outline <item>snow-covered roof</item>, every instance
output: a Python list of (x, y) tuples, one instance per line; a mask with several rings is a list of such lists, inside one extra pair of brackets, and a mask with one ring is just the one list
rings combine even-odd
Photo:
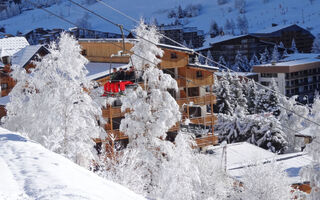
[(314, 63), (320, 62), (320, 59), (314, 58), (308, 58), (304, 59), (301, 59), (284, 62), (281, 62), (281, 61), (274, 64), (270, 63), (266, 64), (255, 65), (255, 67), (275, 67), (279, 66), (280, 67), (291, 67), (299, 65)]
[(211, 70), (219, 70), (219, 67), (215, 66), (203, 65), (205, 64), (197, 63), (189, 63), (188, 66), (199, 68)]
[[(78, 41), (81, 42), (122, 42), (123, 40), (122, 38), (101, 38), (97, 39), (83, 38), (79, 38)], [(134, 42), (138, 41), (136, 39), (126, 38), (124, 40), (126, 42)]]
[(172, 45), (165, 44), (159, 43), (157, 46), (161, 48), (165, 48), (172, 49), (185, 52), (192, 53), (194, 52), (194, 50), (189, 48), (176, 46)]
[[(8, 37), (10, 38), (6, 38), (0, 39), (0, 48), (2, 53), (0, 54), (3, 56), (11, 56), (15, 53), (19, 51), (21, 49), (29, 45), (28, 41), (23, 37)], [(5, 49), (5, 53), (4, 55), (4, 51)]]
[(160, 26), (159, 29), (160, 31), (165, 30), (176, 30), (181, 29), (182, 31), (183, 27), (182, 25), (168, 25), (166, 26)]
[(41, 48), (45, 48), (41, 45), (30, 45), (32, 46), (27, 46), (16, 53), (12, 56), (12, 65), (17, 65), (23, 67), (32, 59), (32, 57), (36, 55)]
[(81, 199), (92, 200), (108, 199), (113, 200), (143, 200), (145, 198), (118, 184), (112, 182), (100, 177), (96, 174), (74, 163), (63, 156), (50, 151), (34, 141), (30, 141), (18, 133), (9, 131), (0, 127), (0, 175), (1, 179), (0, 184), (0, 199), (60, 199), (77, 200)]
[(315, 131), (311, 129), (313, 128), (310, 127), (308, 127), (304, 129), (300, 131), (299, 130), (299, 134), (295, 134), (295, 135), (300, 136), (312, 137), (315, 136)]
[[(226, 145), (227, 153), (227, 169), (231, 169), (235, 168), (249, 164), (254, 163), (261, 160), (265, 160), (275, 158), (276, 154), (246, 142), (242, 142), (238, 143), (228, 144)], [(217, 159), (217, 162), (221, 162), (222, 155), (223, 151), (223, 147), (221, 146), (215, 146), (210, 148), (214, 153), (213, 159)]]
[(5, 97), (0, 97), (0, 106), (4, 106), (7, 105), (8, 102), (9, 104), (10, 100), (9, 96), (3, 96)]
[[(301, 169), (311, 164), (312, 160), (310, 156), (305, 153), (299, 152), (297, 153), (293, 153), (287, 154), (277, 155), (272, 158), (265, 160), (260, 160), (260, 161), (265, 163), (269, 162), (274, 161), (278, 164), (287, 172), (290, 183), (293, 184), (308, 182), (309, 180), (302, 178), (299, 173)], [(228, 174), (241, 180), (241, 179), (243, 175), (244, 171), (243, 169), (248, 166), (248, 165), (249, 164), (233, 168), (228, 168)], [(252, 162), (251, 164), (256, 164), (256, 162)], [(256, 167), (254, 166), (249, 166), (252, 167)], [(227, 155), (229, 152), (228, 150)]]
[(86, 66), (86, 68), (88, 71), (87, 77), (91, 80), (96, 80), (103, 77), (110, 75), (111, 72), (112, 74), (112, 69), (115, 68), (127, 68), (128, 66), (128, 64), (120, 63), (105, 63), (89, 62)]
[(205, 41), (202, 47), (201, 47), (195, 50), (197, 50), (198, 51), (206, 49), (211, 47), (212, 45), (222, 42), (229, 40), (235, 39), (247, 36), (249, 35), (237, 35), (239, 36), (229, 35), (217, 36), (213, 38), (210, 37), (210, 35), (207, 35), (205, 39)]
[(291, 54), (286, 55), (286, 57), (285, 58), (280, 60), (281, 61), (290, 61), (303, 59), (316, 58), (320, 58), (320, 54), (308, 53), (295, 53)]
[[(243, 77), (258, 75), (258, 73), (250, 72), (227, 72), (231, 74), (231, 75), (235, 75)], [(224, 76), (222, 75), (226, 72), (215, 72), (215, 75), (220, 76)]]
[(292, 26), (296, 26), (296, 24), (288, 24), (286, 25), (279, 25), (271, 27), (266, 28), (261, 30), (256, 31), (253, 33), (251, 34), (266, 34), (273, 33), (282, 29), (284, 29)]

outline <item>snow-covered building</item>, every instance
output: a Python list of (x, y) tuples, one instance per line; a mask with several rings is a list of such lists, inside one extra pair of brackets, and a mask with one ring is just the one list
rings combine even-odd
[[(202, 65), (199, 63), (191, 63), (190, 56), (193, 56), (193, 50), (186, 48), (163, 44), (157, 44), (164, 52), (160, 66), (164, 73), (169, 74), (176, 79), (179, 88), (179, 92), (169, 91), (171, 95), (175, 98), (180, 107), (183, 111), (183, 120), (188, 119), (189, 126), (196, 126), (206, 130), (202, 132), (203, 134), (198, 135), (196, 141), (199, 147), (203, 147), (209, 145), (216, 144), (217, 140), (213, 133), (213, 127), (216, 117), (212, 111), (208, 111), (207, 106), (212, 108), (216, 100), (215, 95), (205, 89), (213, 86), (213, 72), (218, 71), (217, 67)], [(129, 57), (123, 49), (122, 40), (112, 39), (80, 39), (79, 42), (82, 48), (82, 54), (92, 63), (87, 65), (98, 69), (100, 64), (102, 73), (96, 73), (100, 76), (105, 72), (105, 77), (94, 79), (102, 85), (104, 85), (110, 81), (110, 69), (118, 67), (126, 68), (129, 61)], [(106, 121), (105, 129), (109, 133), (113, 133), (116, 137), (116, 142), (122, 144), (128, 143), (128, 137), (119, 131), (120, 122), (124, 118), (125, 112), (121, 112), (121, 102), (117, 101), (111, 106), (107, 106), (103, 111), (103, 116)], [(174, 138), (180, 128), (180, 122), (169, 130), (168, 135), (168, 139)], [(125, 39), (125, 49), (131, 49), (135, 40), (129, 39)], [(138, 84), (142, 84), (137, 80)], [(111, 65), (107, 63), (113, 63)]]
[(10, 38), (6, 38), (0, 39), (0, 67), (4, 67), (4, 65), (7, 65), (11, 63), (11, 61), (10, 60), (13, 55), (14, 54), (23, 48), (29, 45), (28, 41), (23, 37), (8, 37)]
[(275, 80), (281, 93), (289, 97), (296, 95), (299, 95), (299, 101), (306, 103), (311, 103), (313, 99), (314, 94), (316, 90), (319, 90), (320, 86), (320, 58), (318, 54), (293, 54), (286, 58), (285, 60), (273, 63), (268, 64), (264, 64), (258, 65), (253, 67), (253, 72), (259, 73), (259, 82), (263, 85), (267, 86), (271, 83), (271, 79)]
[[(203, 47), (196, 49), (199, 53), (208, 57), (209, 51), (213, 60), (218, 61), (222, 56), (228, 65), (234, 65), (236, 56), (239, 52), (243, 56), (245, 56), (249, 61), (253, 55), (258, 55), (263, 52), (267, 49), (270, 53), (274, 47), (275, 43), (269, 42), (264, 41), (257, 37), (249, 34), (245, 35), (241, 35), (237, 36), (229, 35), (218, 36), (213, 38), (207, 38), (205, 43)], [(279, 48), (279, 51), (283, 51), (283, 49)]]
[[(11, 70), (11, 65), (15, 65), (19, 66), (23, 68), (28, 72), (30, 72), (28, 70), (35, 67), (33, 63), (32, 64), (32, 60), (35, 60), (39, 56), (41, 57), (47, 54), (48, 54), (48, 50), (43, 46), (39, 45), (29, 45), (25, 38), (21, 39), (19, 39), (15, 47), (17, 47), (9, 50), (10, 54), (5, 54), (8, 55), (7, 59), (9, 59), (9, 62), (3, 62), (3, 66), (0, 71), (1, 91), (1, 96), (5, 96), (9, 94), (9, 93), (15, 85), (15, 81), (13, 80), (9, 74)], [(3, 59), (3, 61), (7, 61), (5, 60)], [(23, 48), (18, 48), (21, 47)]]
[(294, 40), (297, 48), (299, 52), (310, 53), (312, 48), (313, 41), (315, 37), (307, 30), (295, 24), (283, 25), (278, 25), (274, 24), (272, 27), (251, 33), (251, 35), (255, 36), (264, 41), (270, 42), (278, 44), (283, 43), (285, 48), (290, 49), (292, 46), (292, 41)]

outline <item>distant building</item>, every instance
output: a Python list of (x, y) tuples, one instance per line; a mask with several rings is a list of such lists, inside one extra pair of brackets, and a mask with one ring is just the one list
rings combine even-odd
[(285, 48), (291, 48), (292, 41), (294, 38), (296, 45), (297, 49), (301, 52), (306, 53), (310, 53), (312, 48), (313, 41), (315, 37), (307, 30), (295, 24), (291, 24), (293, 25), (275, 25), (272, 27), (262, 30), (254, 32), (256, 33), (251, 33), (251, 35), (255, 36), (264, 41), (270, 42), (278, 44), (281, 42), (284, 44)]
[(253, 72), (259, 73), (259, 81), (262, 85), (269, 86), (273, 78), (276, 82), (281, 93), (289, 97), (296, 95), (299, 95), (298, 101), (305, 103), (312, 103), (315, 91), (320, 89), (320, 57), (315, 54), (295, 54), (290, 56), (292, 60), (288, 59), (285, 61), (280, 62), (271, 64), (265, 64), (253, 66)]
[[(203, 46), (204, 40), (204, 33), (202, 30), (198, 30), (197, 27), (183, 27), (183, 25), (160, 25), (158, 28), (160, 33), (173, 40), (181, 44), (185, 43), (189, 48), (198, 48), (202, 46)], [(177, 44), (166, 38), (161, 38), (161, 43), (172, 45), (177, 45)]]
[(196, 50), (203, 55), (207, 56), (209, 50), (212, 56), (215, 61), (218, 61), (221, 55), (229, 65), (233, 65), (238, 51), (244, 56), (246, 56), (249, 61), (254, 54), (259, 57), (259, 54), (264, 52), (266, 48), (270, 53), (273, 50), (275, 43), (270, 42), (266, 42), (254, 36), (248, 34), (248, 35), (233, 36), (231, 35), (218, 36), (214, 38), (211, 38), (206, 41), (205, 46)]

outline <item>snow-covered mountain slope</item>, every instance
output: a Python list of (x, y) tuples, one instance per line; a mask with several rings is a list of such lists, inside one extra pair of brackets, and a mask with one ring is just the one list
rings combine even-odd
[(46, 149), (40, 145), (26, 139), (17, 133), (14, 133), (0, 127), (0, 199), (3, 200), (45, 200), (49, 199), (70, 200), (121, 200), (140, 200), (145, 199), (124, 187), (101, 178), (89, 171), (73, 163), (67, 159)]
[[(198, 16), (184, 19), (187, 26), (195, 26), (208, 32), (211, 21), (215, 20), (219, 26), (224, 26), (227, 19), (233, 19), (236, 24), (239, 14), (239, 10), (235, 8), (235, 0), (227, 0), (227, 4), (217, 5), (218, 0), (164, 0), (160, 1), (140, 0), (102, 0), (105, 2), (131, 16), (137, 19), (144, 17), (148, 19), (156, 18), (159, 24), (164, 23), (170, 23), (174, 21), (174, 18), (168, 18), (169, 11), (181, 5), (182, 9), (191, 4), (195, 5), (200, 4), (202, 8)], [(305, 28), (309, 29), (315, 34), (320, 33), (320, 22), (318, 19), (320, 15), (320, 1), (302, 0), (246, 0), (245, 15), (249, 22), (249, 32), (251, 32), (270, 27), (272, 23), (283, 24), (290, 24), (295, 23)], [(7, 33), (16, 34), (18, 30), (23, 33), (29, 30), (40, 27), (49, 28), (68, 28), (73, 26), (49, 14), (40, 9), (25, 11), (19, 15), (6, 20), (0, 21), (0, 26), (4, 26)], [(78, 21), (85, 16), (90, 24), (92, 29), (111, 32), (119, 32), (118, 28), (90, 14), (87, 17), (84, 10), (72, 4), (66, 0), (61, 0), (62, 3), (49, 7), (49, 10), (74, 22)], [(95, 3), (90, 5), (86, 5), (83, 0), (74, 0), (82, 4), (86, 7), (112, 20), (129, 28), (133, 28), (135, 24), (131, 21), (99, 3)]]

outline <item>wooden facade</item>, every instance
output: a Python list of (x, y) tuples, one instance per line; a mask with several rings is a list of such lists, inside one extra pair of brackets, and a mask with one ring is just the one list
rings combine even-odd
[[(179, 92), (169, 91), (171, 95), (175, 98), (180, 107), (184, 111), (182, 114), (182, 122), (187, 119), (189, 119), (191, 124), (204, 127), (205, 129), (209, 130), (209, 133), (203, 136), (198, 136), (195, 140), (199, 148), (201, 148), (209, 145), (213, 145), (217, 143), (217, 138), (213, 132), (213, 126), (216, 120), (216, 117), (212, 111), (216, 100), (215, 95), (208, 88), (212, 87), (213, 83), (213, 73), (217, 68), (206, 69), (199, 65), (189, 64), (189, 57), (192, 53), (192, 51), (167, 45), (159, 45), (159, 47), (163, 49), (164, 53), (159, 68), (177, 80)], [(93, 40), (89, 41), (80, 40), (79, 42), (85, 52), (85, 55), (90, 62), (118, 62), (118, 60), (113, 60), (111, 57), (112, 54), (116, 54), (121, 50), (122, 41), (102, 40)], [(108, 134), (113, 134), (116, 141), (126, 140), (128, 143), (128, 137), (119, 131), (119, 125), (126, 112), (121, 112), (121, 102), (118, 101), (112, 105), (106, 105), (102, 112), (106, 123), (104, 127)], [(180, 128), (180, 121), (175, 126), (170, 129), (168, 134), (171, 133), (177, 133)], [(126, 49), (129, 49), (134, 45), (126, 40)], [(103, 80), (97, 80), (98, 82), (103, 83), (110, 77), (108, 77)], [(110, 144), (107, 139), (106, 139), (105, 143)], [(129, 58), (125, 61), (129, 62)], [(143, 86), (143, 83), (139, 84)]]

